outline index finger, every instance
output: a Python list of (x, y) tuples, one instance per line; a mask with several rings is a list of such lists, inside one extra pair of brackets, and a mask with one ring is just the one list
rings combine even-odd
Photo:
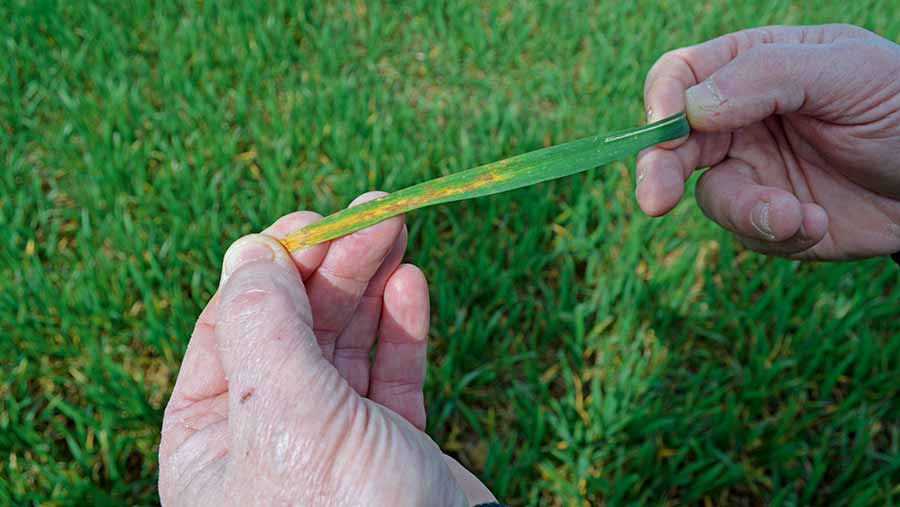
[[(704, 81), (717, 70), (744, 52), (759, 45), (776, 43), (821, 44), (841, 39), (864, 36), (868, 32), (852, 25), (821, 25), (817, 26), (771, 26), (754, 28), (728, 34), (699, 44), (678, 49), (665, 53), (651, 68), (645, 81), (644, 98), (649, 123), (685, 110), (685, 93), (687, 89)], [(683, 144), (686, 137), (660, 145), (665, 148), (673, 148)]]

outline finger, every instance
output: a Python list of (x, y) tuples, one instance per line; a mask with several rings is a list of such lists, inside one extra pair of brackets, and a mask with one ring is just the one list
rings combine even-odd
[[(281, 217), (261, 233), (283, 240), (289, 233), (322, 219), (320, 214), (310, 211), (297, 211)], [(326, 242), (294, 251), (290, 253), (304, 281), (308, 279), (320, 265), (328, 252), (330, 242)]]
[[(660, 57), (650, 70), (645, 81), (644, 94), (645, 107), (648, 112), (648, 121), (654, 121), (685, 110), (691, 111), (691, 99), (685, 100), (685, 92), (706, 80), (717, 71), (748, 51), (772, 44), (819, 45), (848, 39), (871, 36), (866, 30), (849, 25), (823, 25), (819, 26), (773, 26), (753, 28), (725, 35), (703, 43), (671, 51)], [(673, 148), (685, 142), (683, 138), (660, 145), (666, 148)], [(693, 127), (696, 115), (700, 120), (697, 124), (703, 126), (702, 117), (695, 114), (689, 116)]]
[(747, 248), (763, 254), (807, 260), (815, 260), (821, 257), (820, 247), (827, 242), (828, 224), (828, 217), (826, 211), (819, 205), (812, 203), (803, 203), (802, 207), (802, 220), (799, 230), (791, 238), (778, 242), (766, 241), (755, 238), (737, 235), (738, 240)]
[[(685, 110), (684, 91), (697, 83), (696, 78), (690, 62), (683, 57), (681, 51), (672, 51), (662, 56), (651, 68), (645, 81), (644, 92), (644, 102), (648, 124), (681, 112)], [(672, 149), (684, 143), (687, 136), (658, 144), (660, 148)]]
[(794, 195), (782, 189), (760, 185), (756, 180), (752, 168), (745, 163), (736, 159), (729, 159), (713, 167), (701, 176), (696, 186), (696, 197), (701, 210), (710, 218), (723, 227), (742, 236), (770, 242), (780, 242), (792, 237), (799, 231), (803, 215), (801, 204)]
[[(648, 123), (686, 110), (685, 92), (690, 88), (705, 80), (714, 72), (731, 61), (740, 53), (756, 46), (777, 41), (785, 43), (800, 39), (806, 27), (761, 27), (733, 33), (696, 45), (669, 51), (657, 60), (648, 73), (644, 88), (644, 100), (648, 115)], [(665, 148), (674, 148), (685, 142), (683, 138), (661, 144)]]
[(396, 412), (420, 429), (425, 427), (425, 412), (422, 388), (424, 383), (426, 363), (427, 337), (429, 326), (429, 300), (427, 282), (421, 270), (410, 264), (403, 264), (396, 270), (387, 282), (384, 292), (384, 303), (378, 335), (378, 341), (370, 379), (369, 398)]
[(651, 148), (640, 153), (637, 159), (637, 177), (636, 198), (642, 210), (650, 216), (660, 216), (674, 208), (683, 196), (685, 179), (683, 175), (687, 169), (683, 166), (681, 161), (674, 151), (660, 148)]
[(879, 95), (884, 85), (875, 78), (873, 69), (884, 68), (896, 57), (880, 46), (843, 44), (815, 45), (789, 44), (768, 44), (747, 50), (713, 73), (701, 83), (686, 91), (686, 111), (691, 127), (699, 131), (714, 132), (731, 131), (757, 122), (771, 115), (794, 113), (810, 114), (824, 120), (840, 123), (850, 113), (858, 121), (882, 99)]
[[(179, 376), (166, 410), (176, 412), (193, 403), (217, 396), (227, 391), (227, 384), (216, 347), (215, 330), (218, 296), (218, 291), (202, 311), (195, 326), (179, 372)], [(321, 215), (307, 211), (299, 211), (283, 216), (262, 232), (277, 238), (283, 238), (287, 233), (321, 219)], [(327, 251), (328, 242), (290, 253), (297, 267), (305, 278), (316, 269)], [(196, 424), (192, 424), (193, 429), (203, 429)]]
[(335, 341), (334, 364), (337, 370), (360, 395), (368, 395), (370, 354), (374, 342), (381, 315), (384, 290), (386, 282), (400, 264), (406, 249), (408, 233), (404, 226), (392, 249), (369, 283), (350, 321)]
[[(712, 113), (703, 112), (701, 108), (710, 104), (698, 101), (699, 97), (715, 103), (731, 97), (722, 93), (721, 87), (717, 87), (718, 78), (711, 79), (712, 86), (704, 82), (718, 71), (746, 53), (773, 45), (803, 45), (814, 46), (872, 35), (865, 30), (851, 25), (822, 25), (817, 26), (767, 26), (731, 33), (703, 43), (671, 51), (660, 57), (647, 74), (644, 84), (644, 103), (648, 113), (648, 121), (652, 122), (686, 110), (692, 127), (707, 131), (721, 130), (725, 128), (709, 128), (709, 122), (719, 119)], [(751, 83), (766, 82), (765, 72), (774, 60), (763, 62), (763, 67), (740, 64), (749, 76), (755, 78)], [(759, 85), (735, 81), (736, 86), (751, 93), (767, 90)], [(665, 148), (673, 148), (685, 142), (683, 137), (660, 145)], [(791, 61), (791, 66), (804, 62)], [(753, 64), (759, 64), (756, 57)]]
[(637, 180), (636, 197), (642, 210), (650, 216), (659, 216), (668, 212), (677, 205), (683, 195), (685, 182), (696, 168), (714, 165), (723, 160), (731, 144), (731, 135), (727, 133), (708, 134), (693, 134), (686, 142), (671, 150), (658, 147), (653, 147), (641, 152), (637, 160)]
[(281, 453), (284, 462), (285, 445), (303, 445), (294, 440), (298, 429), (316, 435), (328, 421), (334, 422), (328, 413), (338, 409), (352, 392), (322, 355), (312, 331), (312, 315), (299, 273), (288, 253), (277, 241), (265, 235), (258, 234), (243, 237), (231, 246), (225, 256), (216, 326), (218, 351), (228, 383), (229, 452), (241, 460), (253, 453)]
[[(333, 361), (335, 342), (348, 323), (370, 281), (395, 243), (403, 228), (403, 216), (397, 216), (346, 236), (333, 240), (325, 257), (317, 270), (309, 278), (306, 284), (315, 320), (315, 333), (324, 354), (329, 361)], [(382, 192), (370, 192), (362, 195), (352, 202), (351, 206), (377, 198), (386, 194)]]

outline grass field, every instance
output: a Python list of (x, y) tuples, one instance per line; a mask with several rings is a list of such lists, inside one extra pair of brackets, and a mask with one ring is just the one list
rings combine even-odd
[[(78, 2), (12, 0), (0, 7), (0, 172), (0, 505), (148, 505), (156, 503), (158, 428), (194, 319), (216, 286), (221, 258), (228, 243), (294, 209), (338, 210), (363, 190), (388, 190), (557, 142), (642, 122), (641, 83), (649, 66), (666, 50), (748, 26), (851, 21), (900, 41), (897, 1), (821, 2), (521, 2), (505, 8), (457, 2), (412, 1), (400, 3), (292, 2)], [(884, 258), (851, 264), (813, 265), (763, 258), (737, 248), (729, 236), (705, 220), (690, 198), (665, 219), (644, 218), (633, 201), (633, 159), (579, 176), (502, 195), (420, 211), (410, 216), (410, 260), (422, 265), (431, 283), (433, 330), (426, 392), (430, 434), (513, 506), (534, 505), (773, 505), (900, 506), (900, 270)]]

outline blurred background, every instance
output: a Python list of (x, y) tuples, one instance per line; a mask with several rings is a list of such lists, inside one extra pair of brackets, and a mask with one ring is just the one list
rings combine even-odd
[[(643, 75), (662, 52), (739, 29), (766, 24), (856, 23), (900, 42), (898, 1), (826, 2), (633, 1), (461, 2), (194, 2), (10, 0), (0, 4), (0, 133), (0, 505), (155, 505), (160, 419), (196, 317), (217, 285), (220, 261), (228, 243), (295, 209), (333, 212), (367, 189), (395, 190), (416, 182), (556, 143), (641, 123)], [(433, 321), (426, 393), (430, 434), (511, 505), (866, 505), (900, 505), (900, 269), (887, 259), (827, 265), (767, 259), (745, 251), (703, 217), (690, 196), (666, 219), (644, 218), (633, 201), (633, 159), (578, 176), (484, 199), (441, 206), (411, 214), (409, 260), (423, 266), (431, 285)]]

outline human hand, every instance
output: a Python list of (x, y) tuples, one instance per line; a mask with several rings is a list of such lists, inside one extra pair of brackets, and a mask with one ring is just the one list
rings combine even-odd
[[(261, 234), (245, 236), (231, 246), (225, 256), (220, 287), (198, 319), (164, 418), (160, 449), (160, 495), (163, 505), (205, 505), (416, 506), (427, 505), (464, 506), (494, 500), (489, 491), (457, 462), (446, 456), (423, 431), (425, 423), (423, 392), (429, 312), (427, 282), (418, 267), (401, 263), (408, 235), (400, 216), (328, 243), (289, 253), (274, 239), (322, 217), (303, 211), (285, 216)], [(355, 200), (355, 204), (374, 198), (379, 194), (369, 193)], [(377, 349), (370, 363), (370, 352), (377, 338)]]
[(643, 151), (638, 159), (636, 195), (642, 210), (655, 217), (670, 211), (682, 197), (685, 181), (696, 167), (712, 167), (697, 181), (696, 198), (705, 215), (735, 234), (744, 245), (759, 252), (795, 258), (839, 260), (884, 255), (900, 251), (900, 46), (863, 29), (848, 24), (804, 27), (767, 27), (747, 30), (667, 53), (650, 69), (645, 84), (645, 103), (650, 121), (685, 110), (694, 132), (690, 136)]

